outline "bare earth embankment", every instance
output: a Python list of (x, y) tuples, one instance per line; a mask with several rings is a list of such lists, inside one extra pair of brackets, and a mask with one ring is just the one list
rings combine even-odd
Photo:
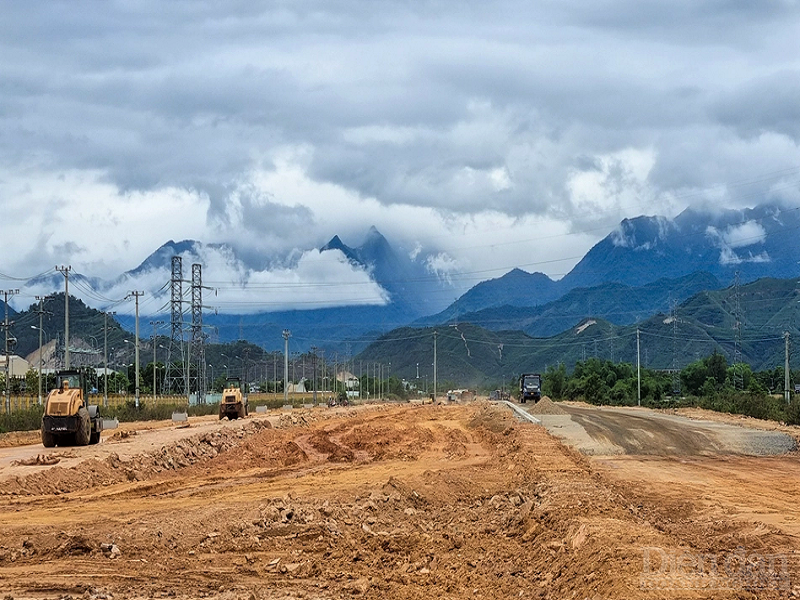
[[(799, 497), (797, 455), (747, 457), (736, 454), (630, 455), (584, 456), (539, 426), (518, 422), (508, 409), (481, 403), (464, 406), (402, 406), (303, 411), (230, 423), (199, 419), (185, 430), (170, 426), (144, 430), (133, 427), (103, 439), (100, 446), (68, 449), (19, 446), (0, 449), (0, 595), (13, 598), (353, 598), (409, 599), (514, 598), (779, 598), (799, 592), (797, 511), (788, 500)], [(669, 557), (730, 558), (730, 578), (685, 568), (679, 581)], [(786, 557), (786, 562), (759, 570), (756, 555)], [(54, 466), (30, 458), (60, 459)]]

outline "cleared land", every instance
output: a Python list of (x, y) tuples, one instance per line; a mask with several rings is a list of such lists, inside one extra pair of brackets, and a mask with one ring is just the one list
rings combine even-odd
[[(790, 500), (798, 498), (800, 479), (797, 453), (750, 457), (724, 447), (669, 455), (610, 453), (587, 457), (539, 426), (518, 422), (508, 409), (480, 403), (463, 406), (400, 406), (301, 411), (229, 423), (199, 418), (182, 430), (170, 424), (146, 430), (135, 426), (104, 438), (99, 446), (67, 449), (15, 445), (0, 449), (0, 594), (16, 598), (351, 598), (415, 599), (420, 598), (780, 598), (800, 594), (798, 512)], [(575, 414), (542, 416), (574, 421), (589, 439), (606, 435), (591, 408), (565, 407)], [(629, 429), (617, 420), (610, 445), (626, 448), (615, 436), (629, 437)], [(633, 416), (650, 421), (659, 432), (665, 427), (642, 412)], [(712, 556), (720, 568), (709, 571)]]

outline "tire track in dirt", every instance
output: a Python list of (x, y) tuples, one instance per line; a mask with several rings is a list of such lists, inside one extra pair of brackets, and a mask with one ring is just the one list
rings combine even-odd
[[(565, 446), (539, 426), (518, 423), (506, 410), (478, 403), (472, 406), (393, 408), (362, 418), (354, 414), (282, 429), (254, 431), (215, 456), (107, 488), (101, 484), (62, 494), (44, 494), (32, 500), (23, 496), (0, 496), (0, 591), (19, 597), (58, 597), (59, 585), (71, 595), (87, 595), (90, 600), (112, 593), (115, 599), (154, 597), (197, 598), (378, 598), (382, 600), (480, 598), (755, 598), (746, 590), (651, 590), (642, 588), (642, 547), (656, 547), (668, 552), (721, 552), (734, 544), (759, 544), (765, 553), (795, 542), (745, 523), (716, 524), (690, 496), (680, 503), (650, 495), (646, 483), (609, 476), (591, 460)], [(314, 436), (368, 454), (370, 460), (343, 462), (321, 460), (326, 452), (306, 450)], [(758, 592), (761, 599), (781, 597), (769, 589)], [(112, 559), (106, 545), (115, 545), (122, 554)], [(86, 515), (92, 515), (91, 529), (87, 529)], [(141, 494), (131, 503), (128, 493)]]

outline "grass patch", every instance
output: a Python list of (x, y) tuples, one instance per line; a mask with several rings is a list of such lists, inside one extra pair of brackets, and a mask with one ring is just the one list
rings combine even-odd
[(6, 433), (14, 431), (29, 431), (41, 429), (43, 407), (38, 405), (27, 409), (16, 410), (8, 414), (4, 414), (0, 415), (0, 433)]

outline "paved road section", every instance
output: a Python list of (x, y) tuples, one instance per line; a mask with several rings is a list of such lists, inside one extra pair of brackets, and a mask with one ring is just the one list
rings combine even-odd
[(560, 404), (567, 415), (537, 415), (549, 432), (583, 453), (590, 455), (623, 455), (702, 456), (732, 454), (758, 456), (780, 455), (796, 449), (796, 441), (790, 436), (782, 432), (767, 431), (708, 421), (701, 421), (640, 408), (582, 407)]

